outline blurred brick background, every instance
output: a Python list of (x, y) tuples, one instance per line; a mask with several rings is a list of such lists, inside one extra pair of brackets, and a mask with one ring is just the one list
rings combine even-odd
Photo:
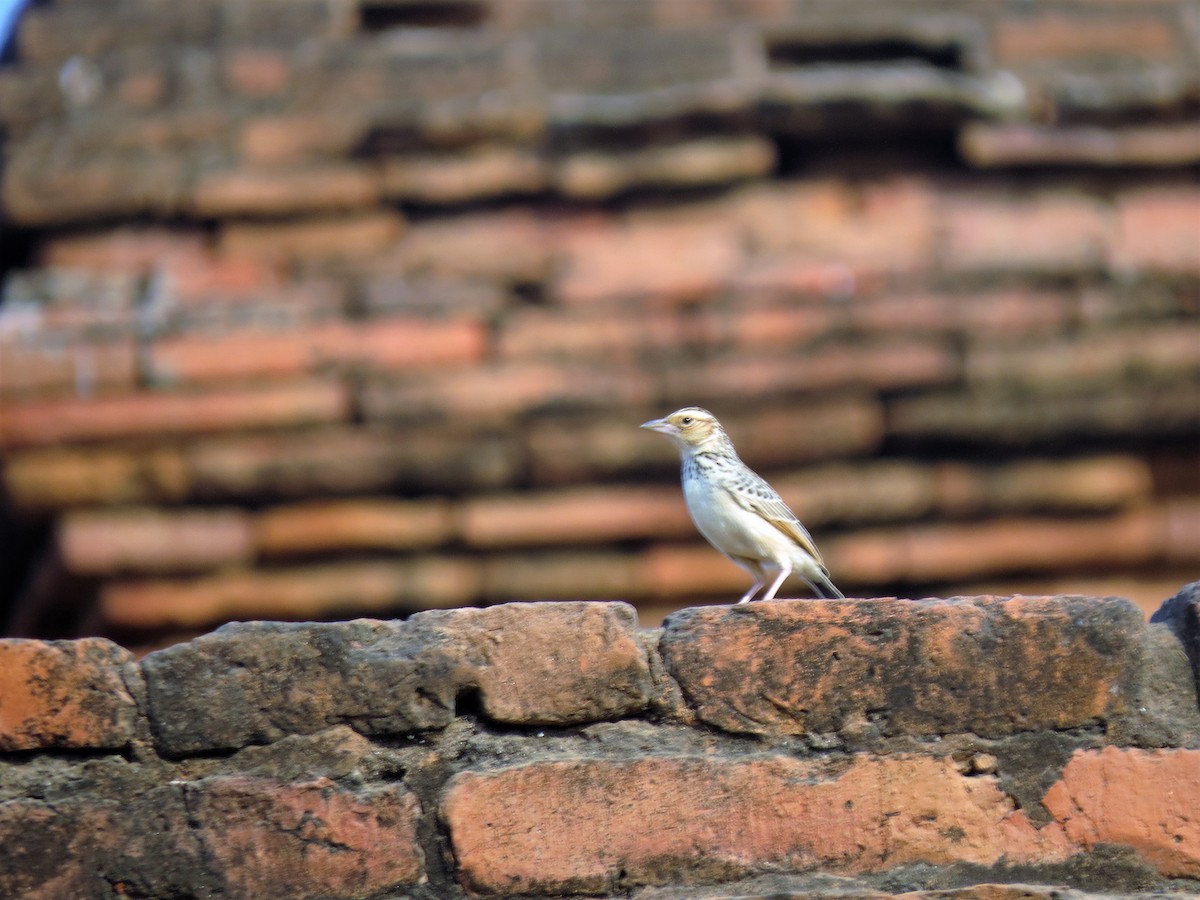
[(674, 450), (636, 424), (686, 404), (707, 405), (722, 418), (746, 460), (774, 482), (816, 536), (838, 584), (851, 596), (1008, 592), (1122, 594), (1151, 610), (1200, 570), (1200, 13), (1188, 2), (792, 2), (788, 0), (277, 0), (193, 2), (58, 0), (28, 10), (0, 79), (0, 621), (8, 635), (107, 635), (144, 647), (242, 618), (335, 618), (520, 599), (628, 598), (650, 625), (675, 606), (738, 596), (746, 576), (698, 540), (682, 506)]

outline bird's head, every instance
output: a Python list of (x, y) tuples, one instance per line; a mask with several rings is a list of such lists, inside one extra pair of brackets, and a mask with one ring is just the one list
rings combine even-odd
[(644, 422), (640, 427), (658, 432), (667, 436), (685, 453), (709, 449), (732, 449), (728, 438), (720, 423), (712, 413), (699, 407), (686, 407), (676, 411), (665, 417)]

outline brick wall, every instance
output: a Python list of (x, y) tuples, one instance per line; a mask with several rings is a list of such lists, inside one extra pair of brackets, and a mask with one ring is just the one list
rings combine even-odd
[(693, 402), (718, 412), (747, 461), (768, 476), (811, 528), (847, 594), (1088, 593), (1130, 595), (1148, 613), (1200, 566), (1200, 130), (1200, 24), (1190, 3), (938, 2), (845, 4), (703, 0), (200, 3), (57, 1), (27, 11), (13, 62), (0, 68), (0, 605), (8, 634), (49, 637), (105, 634), (144, 648), (242, 618), (323, 619), (527, 599), (630, 599), (650, 624), (684, 601), (728, 599), (744, 590), (744, 575), (699, 542), (682, 509), (671, 448), (635, 424)]
[(680, 610), (658, 630), (638, 629), (634, 609), (623, 603), (502, 604), (485, 609), (428, 611), (401, 621), (233, 624), (141, 659), (103, 639), (0, 641), (0, 888), (5, 897), (404, 897), (427, 900), (472, 896), (689, 898), (780, 897), (1063, 898), (1094, 891), (1133, 894), (1200, 889), (1200, 713), (1196, 692), (1200, 588), (1194, 583), (1162, 608), (1152, 625), (1127, 600), (1089, 597), (966, 597), (947, 600), (785, 601)]

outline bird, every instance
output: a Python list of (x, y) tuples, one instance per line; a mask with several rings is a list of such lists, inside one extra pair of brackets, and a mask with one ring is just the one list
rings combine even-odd
[(777, 493), (763, 478), (750, 469), (740, 458), (723, 427), (710, 411), (697, 407), (684, 407), (662, 418), (649, 420), (639, 427), (669, 436), (681, 453), (682, 485), (688, 511), (697, 529), (711, 545), (754, 577), (754, 582), (737, 603), (747, 603), (765, 586), (760, 600), (771, 600), (788, 576), (795, 573), (822, 599), (845, 599), (833, 582), (811, 535)]

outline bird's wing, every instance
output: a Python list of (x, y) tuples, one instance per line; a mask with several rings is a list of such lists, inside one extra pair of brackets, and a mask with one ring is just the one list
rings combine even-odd
[(751, 470), (743, 468), (734, 478), (723, 479), (723, 484), (737, 504), (767, 521), (797, 544), (824, 568), (824, 562), (811, 535), (784, 502), (780, 496), (766, 481)]

